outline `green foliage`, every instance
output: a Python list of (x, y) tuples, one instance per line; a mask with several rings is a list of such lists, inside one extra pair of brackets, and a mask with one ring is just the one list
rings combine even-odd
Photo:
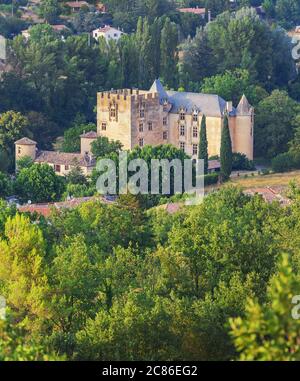
[(231, 136), (230, 134), (228, 117), (229, 116), (225, 115), (224, 120), (224, 124), (222, 129), (221, 142), (220, 158), (221, 168), (221, 175), (223, 180), (228, 180), (231, 174), (232, 170), (232, 147)]
[(39, 9), (40, 16), (44, 18), (47, 22), (51, 24), (56, 22), (61, 12), (60, 5), (58, 1), (56, 0), (42, 0)]
[(122, 148), (122, 143), (119, 141), (109, 141), (109, 139), (105, 137), (100, 137), (92, 143), (92, 151), (93, 155), (97, 158), (99, 158), (113, 154), (117, 154)]
[(207, 116), (203, 115), (201, 123), (200, 132), (198, 155), (198, 159), (203, 160), (204, 160), (204, 174), (207, 174), (208, 172), (208, 145), (206, 129), (206, 117)]
[(215, 172), (216, 173), (211, 173), (204, 176), (204, 182), (205, 186), (214, 185), (212, 184), (217, 184), (219, 179), (219, 174)]
[(232, 71), (228, 70), (223, 74), (219, 74), (215, 76), (209, 78), (205, 78), (201, 87), (201, 92), (209, 94), (217, 94), (226, 100), (232, 100), (234, 105), (238, 104), (243, 94), (245, 94), (249, 100), (251, 104), (255, 106), (260, 101), (264, 98), (268, 96), (268, 94), (262, 87), (252, 84), (250, 76), (249, 71), (242, 69), (236, 69)]
[(84, 134), (85, 132), (96, 131), (96, 127), (95, 124), (91, 123), (87, 124), (81, 122), (83, 121), (79, 119), (81, 118), (77, 118), (75, 121), (73, 126), (67, 130), (66, 130), (64, 134), (64, 138), (62, 147), (63, 151), (69, 153), (80, 152), (80, 135)]
[(293, 305), (293, 297), (299, 294), (299, 275), (294, 274), (288, 255), (283, 255), (279, 263), (278, 270), (278, 274), (271, 279), (267, 295), (268, 302), (263, 305), (252, 299), (248, 299), (246, 306), (246, 313), (244, 318), (230, 319), (232, 334), (237, 349), (240, 353), (240, 359), (248, 361), (258, 360), (263, 361), (284, 361), (299, 360), (300, 350), (298, 336), (300, 321), (292, 317), (292, 313)]
[(50, 202), (59, 200), (60, 197), (63, 192), (64, 188), (64, 180), (60, 177), (56, 175), (53, 168), (46, 164), (36, 164), (26, 168), (25, 168), (18, 173), (15, 186), (18, 195), (22, 200), (26, 202), (29, 200), (36, 203)]
[[(282, 86), (288, 78), (292, 79), (295, 73), (291, 52), (291, 43), (283, 31), (276, 29), (271, 29), (269, 25), (259, 19), (254, 9), (244, 8), (235, 12), (226, 12), (220, 15), (203, 30), (198, 31), (195, 38), (185, 44), (184, 48), (185, 52), (184, 59), (185, 70), (188, 74), (188, 83), (194, 81), (198, 83), (204, 78), (221, 74), (228, 70), (232, 72), (238, 68), (249, 72), (252, 85), (257, 82), (268, 89), (273, 86)], [(222, 89), (227, 91), (224, 95), (228, 95), (228, 91), (237, 86), (235, 78), (227, 73), (224, 78), (218, 77), (207, 83), (210, 87), (213, 82), (222, 82)]]
[(256, 111), (255, 138), (255, 150), (256, 154), (271, 158), (280, 153), (287, 151), (288, 143), (293, 138), (293, 131), (295, 127), (299, 126), (299, 104), (289, 97), (285, 91), (274, 90), (271, 95), (263, 100), (259, 103)]
[(255, 170), (255, 167), (254, 162), (248, 159), (245, 154), (237, 153), (233, 153), (232, 156), (232, 169), (235, 170)]
[(274, 158), (272, 160), (272, 170), (275, 172), (287, 172), (295, 168), (295, 160), (294, 162), (293, 157), (290, 153), (286, 152), (288, 153), (283, 153), (278, 155)]
[(0, 149), (6, 153), (8, 159), (11, 167), (14, 157), (14, 142), (22, 137), (27, 134), (28, 128), (28, 119), (20, 113), (12, 111), (8, 111), (0, 115)]
[(4, 198), (10, 195), (11, 195), (12, 189), (12, 182), (10, 178), (5, 174), (1, 172), (0, 173), (0, 198)]

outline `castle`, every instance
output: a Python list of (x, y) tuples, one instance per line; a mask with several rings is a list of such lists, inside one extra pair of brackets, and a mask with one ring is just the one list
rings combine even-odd
[(198, 153), (199, 137), (202, 115), (206, 116), (208, 147), (209, 156), (215, 156), (220, 154), (221, 134), (225, 113), (229, 118), (229, 124), (232, 141), (233, 152), (244, 153), (249, 159), (253, 160), (253, 144), (254, 110), (244, 95), (235, 109), (231, 102), (226, 102), (217, 95), (167, 91), (163, 87), (160, 81), (156, 80), (149, 91), (133, 90), (127, 89), (98, 93), (97, 106), (97, 127), (99, 136), (105, 136), (111, 140), (120, 140), (124, 148), (130, 150), (137, 146), (167, 144), (171, 144), (183, 150), (189, 155), (196, 158)]
[(79, 166), (85, 175), (89, 175), (92, 171), (96, 164), (91, 152), (91, 144), (100, 136), (104, 136), (112, 140), (119, 140), (123, 145), (123, 149), (130, 150), (137, 146), (171, 144), (183, 150), (193, 158), (197, 158), (199, 141), (199, 136), (202, 117), (206, 116), (208, 147), (209, 157), (220, 155), (221, 137), (225, 114), (228, 115), (233, 151), (243, 153), (251, 160), (253, 159), (253, 144), (254, 110), (244, 95), (235, 109), (231, 102), (227, 102), (217, 95), (167, 91), (166, 92), (160, 81), (156, 79), (149, 91), (126, 89), (97, 93), (97, 132), (89, 132), (81, 135), (81, 153), (63, 153), (51, 151), (38, 151), (37, 143), (27, 138), (22, 139), (16, 142), (16, 161), (25, 156), (29, 156), (37, 163), (46, 163), (52, 166), (58, 175), (67, 175), (73, 167)]

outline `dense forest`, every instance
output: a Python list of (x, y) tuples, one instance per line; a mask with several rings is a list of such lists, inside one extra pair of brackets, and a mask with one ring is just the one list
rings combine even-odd
[(6, 320), (0, 323), (0, 360), (74, 359), (85, 360), (272, 360), (298, 360), (300, 351), (298, 337), (299, 321), (291, 317), (293, 295), (299, 295), (300, 280), (299, 275), (299, 189), (295, 186), (289, 191), (293, 203), (285, 208), (276, 203), (266, 204), (259, 196), (249, 197), (236, 188), (228, 188), (207, 197), (202, 205), (184, 208), (171, 216), (165, 209), (155, 208), (147, 212), (142, 208), (138, 197), (122, 196), (116, 205), (105, 205), (97, 201), (84, 204), (77, 209), (54, 212), (48, 220), (16, 214), (15, 210), (2, 204), (0, 211), (0, 287), (9, 307)]

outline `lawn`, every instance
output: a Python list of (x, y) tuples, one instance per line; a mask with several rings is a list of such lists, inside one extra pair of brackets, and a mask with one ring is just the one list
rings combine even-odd
[(253, 188), (271, 186), (269, 187), (276, 186), (288, 186), (291, 180), (296, 180), (300, 185), (300, 170), (291, 172), (283, 173), (279, 173), (267, 175), (260, 175), (244, 177), (235, 178), (231, 180), (232, 184), (240, 186), (245, 189), (249, 188)]

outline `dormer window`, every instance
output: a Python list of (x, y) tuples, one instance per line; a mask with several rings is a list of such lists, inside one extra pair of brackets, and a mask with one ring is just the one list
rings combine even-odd
[(180, 119), (181, 121), (185, 121), (185, 113), (186, 112), (182, 111), (180, 113)]
[(194, 122), (198, 122), (198, 114), (194, 113), (193, 116), (193, 120)]

